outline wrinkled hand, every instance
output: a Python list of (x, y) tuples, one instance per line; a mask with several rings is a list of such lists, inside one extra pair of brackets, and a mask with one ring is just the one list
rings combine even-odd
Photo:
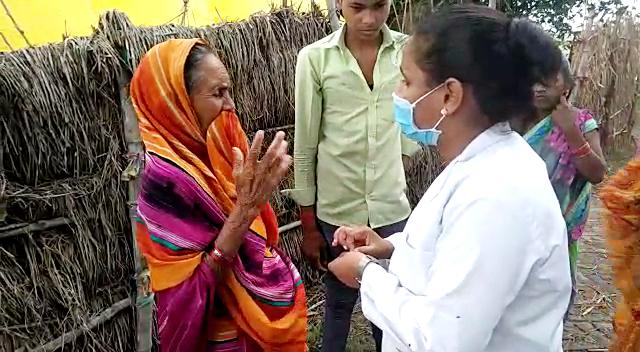
[(303, 228), (303, 234), (302, 251), (304, 255), (311, 264), (318, 269), (323, 271), (327, 270), (326, 248), (326, 243), (320, 231), (316, 228)]
[(566, 96), (563, 95), (560, 100), (559, 104), (555, 108), (551, 114), (551, 118), (554, 124), (564, 131), (565, 130), (574, 126), (575, 126), (576, 114), (567, 100)]
[(357, 288), (360, 286), (356, 278), (358, 274), (358, 268), (362, 260), (366, 257), (363, 253), (355, 252), (344, 252), (337, 258), (329, 263), (328, 266), (329, 270), (343, 283), (348, 286), (353, 288)]
[(284, 139), (285, 135), (284, 132), (278, 132), (263, 157), (259, 160), (259, 155), (263, 144), (264, 136), (264, 131), (258, 131), (254, 138), (246, 160), (241, 151), (237, 148), (233, 148), (234, 156), (233, 176), (235, 181), (237, 196), (236, 206), (242, 207), (248, 211), (253, 215), (257, 216), (262, 208), (270, 198), (273, 192), (278, 186), (283, 178), (286, 174), (292, 161), (291, 156), (287, 154), (287, 148), (288, 144)]
[(333, 246), (341, 246), (344, 250), (354, 251), (370, 255), (378, 259), (389, 259), (394, 249), (393, 245), (388, 241), (383, 239), (374, 231), (367, 227), (340, 227), (334, 234)]

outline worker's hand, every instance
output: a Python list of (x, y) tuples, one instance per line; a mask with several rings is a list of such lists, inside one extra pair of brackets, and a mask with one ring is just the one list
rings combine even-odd
[(329, 270), (343, 283), (348, 286), (353, 288), (357, 288), (360, 286), (357, 280), (358, 270), (362, 260), (367, 259), (364, 254), (357, 252), (344, 252), (337, 258), (329, 263), (328, 266)]
[(393, 245), (388, 241), (383, 239), (374, 231), (368, 227), (361, 226), (363, 227), (340, 227), (334, 234), (333, 246), (339, 246), (346, 250), (360, 252), (374, 257), (380, 259), (389, 259), (394, 249)]

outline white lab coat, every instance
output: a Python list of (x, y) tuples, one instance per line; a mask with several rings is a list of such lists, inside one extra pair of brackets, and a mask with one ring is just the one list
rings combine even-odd
[(368, 265), (364, 272), (360, 290), (364, 315), (383, 331), (383, 351), (492, 352), (562, 352), (563, 317), (569, 302), (571, 287), (566, 227), (543, 162), (520, 136), (503, 123), (496, 125), (482, 133), (444, 170), (427, 191), (410, 217), (404, 231), (388, 238), (395, 246), (388, 272), (378, 265)]

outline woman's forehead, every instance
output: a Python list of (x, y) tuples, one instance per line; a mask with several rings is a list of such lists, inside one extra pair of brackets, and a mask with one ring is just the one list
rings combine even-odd
[(202, 62), (195, 69), (202, 71), (200, 72), (205, 78), (206, 76), (208, 82), (221, 84), (224, 83), (229, 83), (230, 78), (225, 66), (219, 58), (212, 54), (202, 59)]

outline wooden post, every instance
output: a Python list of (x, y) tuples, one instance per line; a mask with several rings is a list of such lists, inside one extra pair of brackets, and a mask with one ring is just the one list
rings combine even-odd
[(189, 0), (183, 0), (183, 8), (181, 21), (181, 25), (185, 26), (188, 10), (188, 8)]
[(489, 7), (493, 9), (496, 9), (497, 7), (497, 0), (489, 0)]
[(146, 265), (137, 245), (136, 234), (137, 201), (140, 185), (140, 177), (144, 164), (144, 149), (138, 126), (137, 117), (132, 105), (129, 94), (129, 77), (123, 70), (119, 77), (121, 108), (124, 119), (124, 133), (128, 152), (129, 164), (122, 174), (122, 180), (128, 182), (128, 202), (131, 225), (136, 287), (135, 306), (136, 318), (137, 352), (150, 352), (153, 347), (153, 294), (150, 290), (150, 279)]
[(326, 1), (328, 12), (330, 23), (332, 30), (335, 31), (339, 29), (340, 28), (340, 24), (337, 11), (338, 11), (336, 3), (336, 0), (326, 0)]

